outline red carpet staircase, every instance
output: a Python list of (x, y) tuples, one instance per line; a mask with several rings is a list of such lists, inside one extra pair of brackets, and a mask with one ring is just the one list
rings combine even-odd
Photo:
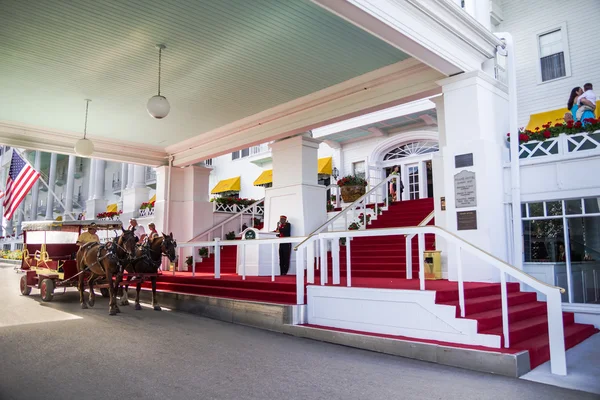
[[(196, 273), (205, 273), (205, 277), (175, 276), (164, 272), (157, 284), (158, 290), (191, 294), (287, 304), (295, 304), (295, 276), (278, 277), (276, 282), (271, 282), (269, 277), (248, 277), (245, 281), (236, 275), (236, 248), (232, 246), (222, 247), (221, 258), (221, 268), (222, 278), (218, 280), (212, 278), (214, 267), (214, 255), (196, 264)], [(405, 253), (406, 249), (404, 235), (387, 237), (357, 238), (352, 241), (352, 267), (353, 286), (399, 288), (396, 282), (406, 277)], [(536, 293), (520, 292), (518, 283), (511, 283), (508, 288), (510, 343), (511, 350), (529, 350), (531, 369), (549, 360), (549, 348), (546, 303), (536, 301)], [(478, 333), (502, 335), (502, 324), (500, 284), (465, 283), (466, 318), (478, 320)], [(417, 200), (393, 203), (379, 218), (368, 225), (368, 229), (417, 225), (433, 211), (433, 199)], [(597, 332), (594, 326), (574, 323), (574, 313), (563, 313), (566, 347), (571, 348)], [(458, 291), (455, 283), (444, 281), (426, 281), (426, 288), (436, 291), (436, 303), (445, 305), (456, 306), (456, 314), (459, 318)], [(418, 286), (419, 253), (416, 236), (412, 244), (413, 281), (408, 281)], [(345, 246), (340, 248), (340, 269), (342, 281), (346, 273), (346, 259)], [(425, 249), (435, 248), (433, 235), (425, 235)], [(329, 275), (331, 284), (331, 255), (329, 255)], [(315, 279), (319, 281), (317, 272)]]
[[(351, 243), (351, 277), (356, 278), (406, 278), (406, 243), (404, 234), (399, 236), (365, 237), (353, 239)], [(387, 211), (371, 222), (367, 229), (389, 228), (391, 227), (418, 226), (434, 209), (433, 199), (423, 199), (410, 201), (392, 203)], [(413, 278), (418, 278), (419, 264), (419, 257), (417, 236), (412, 241), (412, 262)], [(344, 245), (340, 249), (340, 271), (342, 277), (346, 275), (346, 251)], [(434, 248), (435, 235), (425, 235), (425, 249), (429, 250)], [(331, 254), (329, 254), (329, 272), (331, 275)], [(433, 219), (428, 225), (434, 225)]]

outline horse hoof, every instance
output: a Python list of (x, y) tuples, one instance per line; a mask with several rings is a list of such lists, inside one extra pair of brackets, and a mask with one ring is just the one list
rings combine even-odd
[(88, 308), (87, 304), (83, 303), (81, 303), (81, 308), (84, 309), (88, 309)]
[(142, 310), (142, 308), (140, 304), (138, 303), (136, 303), (135, 306), (135, 310)]
[(95, 300), (89, 300), (88, 303), (89, 307), (92, 308), (93, 308), (95, 304)]
[(110, 315), (112, 316), (117, 314), (116, 310), (112, 309), (114, 310), (110, 310), (109, 312), (109, 316)]
[(123, 306), (128, 306), (130, 303), (127, 301), (121, 301), (120, 305)]
[(114, 310), (116, 310), (116, 313), (121, 313), (120, 309), (118, 307)]
[(161, 311), (161, 307), (159, 306), (155, 306), (152, 308), (156, 311)]

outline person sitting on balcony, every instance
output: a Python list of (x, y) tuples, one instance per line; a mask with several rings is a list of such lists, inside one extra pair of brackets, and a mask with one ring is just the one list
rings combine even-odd
[(135, 228), (134, 233), (136, 237), (138, 242), (142, 242), (146, 236), (145, 230), (144, 230), (143, 226), (138, 225), (137, 221), (134, 217), (129, 220), (129, 225), (128, 230), (131, 230)]
[(593, 85), (590, 83), (586, 83), (584, 86), (584, 92), (578, 99), (578, 103), (579, 107), (577, 111), (577, 116), (578, 120), (582, 122), (583, 125), (587, 124), (586, 120), (595, 118), (594, 112), (595, 110), (597, 98), (593, 90)]
[[(582, 119), (594, 118), (595, 101), (593, 102), (588, 99), (590, 98), (595, 99), (595, 94), (592, 92), (584, 97), (584, 90), (580, 87), (576, 87), (572, 89), (568, 102), (567, 107), (571, 113), (570, 117), (567, 113), (565, 116), (565, 121), (573, 120), (576, 122), (584, 122)], [(589, 85), (590, 91), (592, 88), (592, 84), (585, 84)], [(582, 108), (582, 112), (580, 113), (580, 108)]]
[(85, 232), (81, 233), (78, 238), (76, 244), (81, 247), (82, 246), (87, 243), (95, 242), (99, 243), (101, 241), (96, 233), (97, 231), (97, 226), (94, 222), (88, 226), (87, 231), (87, 232)]

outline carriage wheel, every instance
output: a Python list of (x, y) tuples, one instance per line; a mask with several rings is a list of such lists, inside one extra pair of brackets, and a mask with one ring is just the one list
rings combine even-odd
[(108, 288), (101, 288), (100, 290), (102, 297), (107, 298), (108, 298), (110, 294)]
[(20, 288), (21, 294), (26, 296), (30, 294), (31, 290), (31, 287), (27, 286), (27, 277), (26, 275), (22, 275), (20, 281)]
[(46, 278), (44, 279), (43, 279), (40, 286), (41, 296), (41, 297), (44, 302), (48, 302), (52, 301), (53, 297), (54, 287), (54, 282), (52, 279)]

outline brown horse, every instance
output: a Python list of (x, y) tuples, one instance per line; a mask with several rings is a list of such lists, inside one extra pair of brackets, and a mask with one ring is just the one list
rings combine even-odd
[[(175, 261), (177, 245), (171, 232), (169, 235), (163, 234), (150, 240), (143, 244), (137, 244), (134, 256), (130, 263), (124, 267), (129, 274), (123, 288), (118, 286), (121, 282), (122, 275), (117, 278), (117, 289), (122, 290), (121, 305), (125, 306), (129, 304), (127, 291), (129, 286), (130, 280), (137, 274), (156, 274), (161, 264), (162, 256), (168, 257), (171, 262)], [(161, 309), (156, 299), (156, 276), (151, 276), (152, 292), (152, 305), (155, 310), (160, 311)], [(139, 301), (142, 279), (140, 279), (136, 282), (136, 287), (135, 310), (142, 310)]]
[[(104, 277), (108, 285), (109, 295), (109, 314), (114, 315), (120, 311), (116, 303), (116, 292), (113, 283), (113, 277), (118, 273), (129, 257), (135, 251), (135, 236), (133, 230), (122, 230), (122, 234), (117, 238), (110, 242), (102, 244), (96, 242), (88, 243), (80, 247), (76, 256), (78, 271), (80, 272), (78, 286), (80, 294), (80, 302), (83, 309), (94, 306), (95, 302), (95, 295), (93, 286), (96, 280)], [(89, 297), (87, 305), (84, 298), (84, 271), (89, 271), (90, 275), (88, 280), (89, 292)]]

